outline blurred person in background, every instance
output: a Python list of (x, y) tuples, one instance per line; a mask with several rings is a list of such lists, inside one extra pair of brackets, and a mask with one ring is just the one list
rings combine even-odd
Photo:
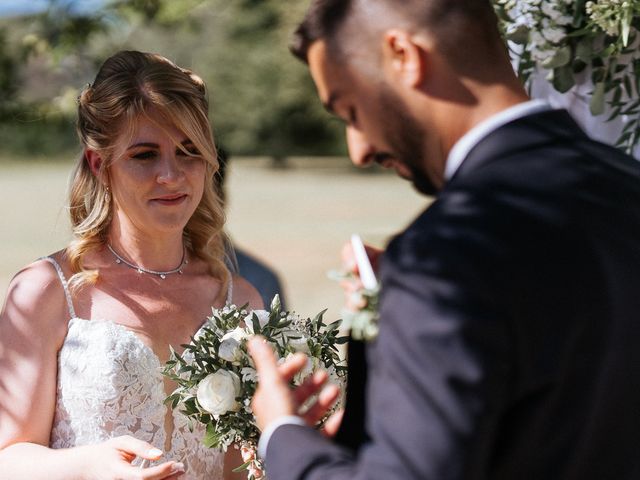
[[(202, 426), (190, 430), (185, 418), (164, 406), (164, 399), (176, 387), (160, 373), (172, 347), (179, 352), (200, 329), (213, 308), (233, 303), (260, 309), (263, 300), (246, 280), (231, 275), (225, 263), (222, 202), (213, 188), (213, 177), (219, 167), (209, 120), (205, 86), (198, 76), (155, 54), (123, 50), (103, 63), (93, 83), (85, 88), (78, 100), (78, 130), (83, 149), (70, 188), (70, 211), (74, 240), (63, 250), (28, 265), (13, 278), (0, 319), (0, 470), (4, 479), (167, 479), (220, 480), (235, 477), (225, 465), (225, 453), (204, 447)], [(237, 450), (229, 449), (230, 465), (242, 464)]]
[[(269, 306), (275, 295), (279, 295), (281, 304), (283, 310), (287, 310), (285, 300), (284, 289), (278, 275), (273, 269), (244, 250), (237, 247), (230, 241), (227, 244), (227, 257), (230, 261), (229, 267), (240, 275), (253, 285), (259, 293), (265, 306)], [(227, 197), (225, 185), (227, 174), (227, 167), (230, 160), (230, 155), (226, 149), (217, 145), (219, 167), (218, 171), (214, 178), (215, 187), (218, 191), (220, 196), (225, 204), (227, 203)]]

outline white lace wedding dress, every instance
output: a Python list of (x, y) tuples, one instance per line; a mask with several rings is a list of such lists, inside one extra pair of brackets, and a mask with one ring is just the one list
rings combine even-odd
[[(166, 453), (157, 463), (170, 460), (183, 462), (186, 468), (184, 480), (221, 480), (224, 454), (217, 450), (206, 448), (202, 443), (204, 429), (195, 424), (193, 432), (189, 431), (185, 417), (177, 411), (173, 411), (173, 431), (169, 442), (165, 428), (167, 409), (163, 402), (166, 396), (161, 373), (162, 364), (156, 354), (131, 331), (111, 320), (87, 320), (76, 317), (65, 277), (59, 265), (51, 258), (44, 258), (56, 268), (65, 292), (70, 316), (68, 331), (58, 357), (57, 400), (49, 447), (58, 449), (99, 443), (113, 437), (129, 435), (148, 442)], [(230, 285), (227, 303), (231, 302), (232, 289)], [(141, 463), (139, 458), (133, 464)]]

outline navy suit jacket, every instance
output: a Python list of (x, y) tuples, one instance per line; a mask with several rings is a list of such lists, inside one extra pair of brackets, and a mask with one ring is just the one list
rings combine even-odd
[(324, 479), (375, 480), (404, 479), (622, 480), (640, 478), (640, 163), (610, 147), (588, 139), (565, 111), (549, 111), (521, 118), (498, 129), (477, 144), (436, 200), (407, 230), (391, 242), (381, 264), (381, 321), (378, 339), (367, 346), (366, 408), (347, 404), (355, 443), (334, 444), (306, 427), (287, 425), (276, 429), (267, 447), (266, 468), (270, 480)]

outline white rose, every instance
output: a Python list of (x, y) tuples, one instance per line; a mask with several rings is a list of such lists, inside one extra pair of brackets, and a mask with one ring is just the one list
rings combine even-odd
[[(317, 358), (313, 357), (308, 357), (305, 366), (295, 375), (294, 380), (294, 384), (298, 385), (302, 384), (304, 380), (316, 370), (319, 362)], [(289, 360), (289, 358), (293, 356), (293, 354), (289, 354), (285, 361)]]
[(240, 347), (243, 339), (247, 338), (247, 332), (238, 326), (236, 329), (227, 333), (222, 337), (220, 346), (218, 352), (219, 357), (234, 364), (239, 364), (243, 357), (242, 351)]
[(264, 326), (268, 323), (269, 319), (269, 312), (265, 310), (254, 310), (245, 317), (244, 322), (248, 331), (252, 334), (254, 334), (253, 321), (253, 314), (257, 317), (260, 328), (264, 328)]
[(199, 383), (196, 396), (198, 401), (202, 408), (216, 417), (230, 411), (235, 412), (239, 410), (241, 406), (235, 399), (241, 394), (241, 383), (240, 379), (235, 373), (224, 370), (220, 370), (209, 375)]
[(306, 336), (300, 332), (293, 330), (288, 330), (284, 332), (286, 339), (286, 343), (292, 347), (295, 352), (301, 352), (309, 356), (310, 350), (308, 344), (308, 340)]

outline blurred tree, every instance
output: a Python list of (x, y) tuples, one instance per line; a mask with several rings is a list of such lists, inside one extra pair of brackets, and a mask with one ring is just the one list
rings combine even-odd
[[(115, 51), (122, 49), (136, 49), (158, 52), (195, 71), (203, 77), (209, 87), (213, 122), (217, 137), (233, 154), (266, 155), (278, 158), (294, 155), (344, 154), (341, 125), (331, 121), (318, 102), (306, 68), (290, 55), (287, 48), (290, 34), (306, 7), (305, 2), (284, 2), (277, 0), (106, 0), (100, 8), (86, 9), (82, 0), (49, 0), (49, 10), (4, 27), (21, 33), (14, 38), (22, 47), (22, 55), (18, 57), (25, 80), (22, 84), (22, 98), (40, 101), (40, 112), (71, 114), (74, 108), (73, 100), (81, 87), (91, 79), (98, 64)], [(56, 85), (57, 90), (54, 94), (47, 88), (33, 88), (34, 70), (36, 78), (51, 77), (46, 86)], [(0, 63), (4, 46), (0, 41)]]
[(0, 119), (5, 119), (15, 106), (15, 94), (18, 88), (17, 67), (15, 57), (11, 54), (7, 40), (5, 28), (0, 28)]

